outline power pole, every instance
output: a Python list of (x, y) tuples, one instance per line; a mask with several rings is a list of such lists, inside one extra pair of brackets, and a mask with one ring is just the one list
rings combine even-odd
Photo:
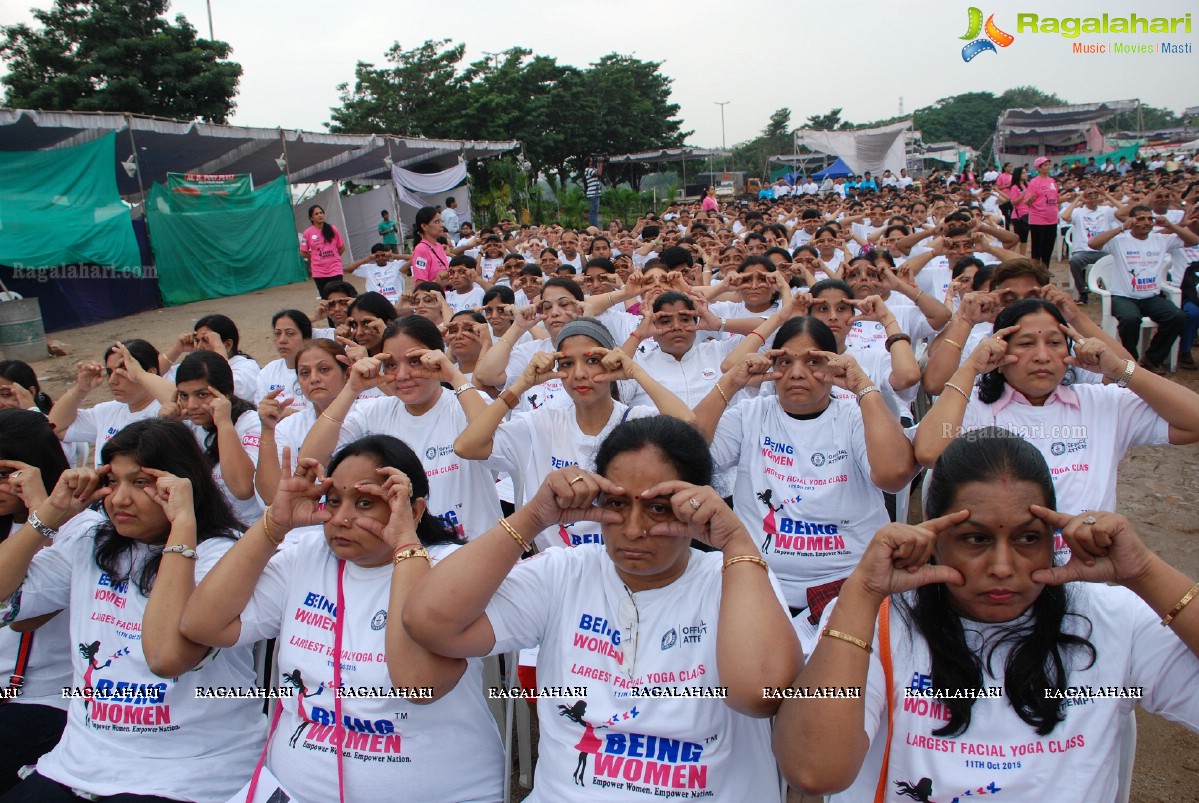
[[(722, 141), (722, 151), (728, 150), (727, 149), (725, 134), (725, 120), (724, 107), (730, 103), (730, 101), (723, 102), (713, 102), (720, 107), (721, 115)], [(724, 169), (727, 173), (727, 155), (722, 154), (722, 158), (724, 161)]]

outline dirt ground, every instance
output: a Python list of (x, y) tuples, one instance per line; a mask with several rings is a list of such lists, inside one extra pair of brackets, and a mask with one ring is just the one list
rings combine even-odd
[[(48, 337), (67, 344), (69, 356), (47, 359), (33, 364), (44, 389), (56, 399), (73, 379), (76, 359), (95, 358), (116, 338), (142, 337), (165, 351), (178, 334), (191, 330), (194, 321), (206, 314), (221, 312), (240, 324), (242, 350), (264, 365), (275, 358), (270, 335), (270, 315), (283, 308), (315, 309), (317, 294), (311, 281), (233, 297), (156, 310), (84, 328), (54, 333)], [(1199, 446), (1134, 448), (1121, 464), (1119, 475), (1119, 510), (1130, 519), (1153, 549), (1194, 578), (1199, 575)], [(1139, 736), (1132, 800), (1136, 803), (1199, 803), (1199, 736), (1154, 715), (1138, 712)], [(1199, 372), (1180, 371), (1174, 379), (1199, 391)], [(102, 387), (88, 399), (94, 403), (108, 398)], [(1093, 298), (1087, 313), (1098, 319), (1098, 301)], [(363, 280), (349, 277), (361, 289)], [(1055, 266), (1055, 274), (1060, 274), (1061, 264)]]

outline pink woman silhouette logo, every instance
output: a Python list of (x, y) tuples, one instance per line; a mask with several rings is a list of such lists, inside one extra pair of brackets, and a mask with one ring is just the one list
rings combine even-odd
[[(988, 16), (984, 25), (982, 11), (976, 7), (969, 7), (968, 12), (968, 31), (959, 39), (970, 40), (962, 49), (962, 57), (964, 62), (970, 62), (979, 54), (986, 51), (997, 52), (996, 45), (1000, 47), (1007, 47), (1014, 41), (1014, 37), (998, 28), (994, 21), (994, 14)], [(986, 38), (978, 38), (981, 31), (986, 33)]]

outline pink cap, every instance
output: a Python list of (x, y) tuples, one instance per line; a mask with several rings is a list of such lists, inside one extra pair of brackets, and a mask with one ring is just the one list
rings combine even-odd
[(1038, 167), (1043, 164), (1050, 162), (1049, 158), (1045, 156), (1041, 156), (1034, 160), (1034, 167)]

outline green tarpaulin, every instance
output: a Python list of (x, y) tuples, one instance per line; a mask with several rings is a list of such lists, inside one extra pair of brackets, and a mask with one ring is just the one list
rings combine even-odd
[(233, 295), (304, 280), (307, 274), (301, 261), (286, 178), (282, 177), (244, 196), (179, 194), (157, 184), (151, 190), (147, 206), (150, 239), (158, 270), (159, 288), (165, 305), (169, 306)]
[(92, 142), (72, 147), (37, 151), (0, 152), (0, 264), (27, 269), (48, 269), (67, 264), (89, 263), (140, 274), (141, 260), (128, 207), (120, 200), (115, 177), (115, 133), (110, 133)]
[[(1114, 164), (1118, 164), (1121, 157), (1127, 158), (1130, 162), (1134, 160), (1137, 153), (1144, 143), (1135, 143), (1135, 144), (1112, 151), (1101, 154), (1095, 157), (1096, 164), (1101, 168), (1109, 157)], [(1085, 162), (1089, 156), (1072, 156), (1064, 157), (1060, 160), (1062, 165), (1070, 165), (1079, 162)]]

